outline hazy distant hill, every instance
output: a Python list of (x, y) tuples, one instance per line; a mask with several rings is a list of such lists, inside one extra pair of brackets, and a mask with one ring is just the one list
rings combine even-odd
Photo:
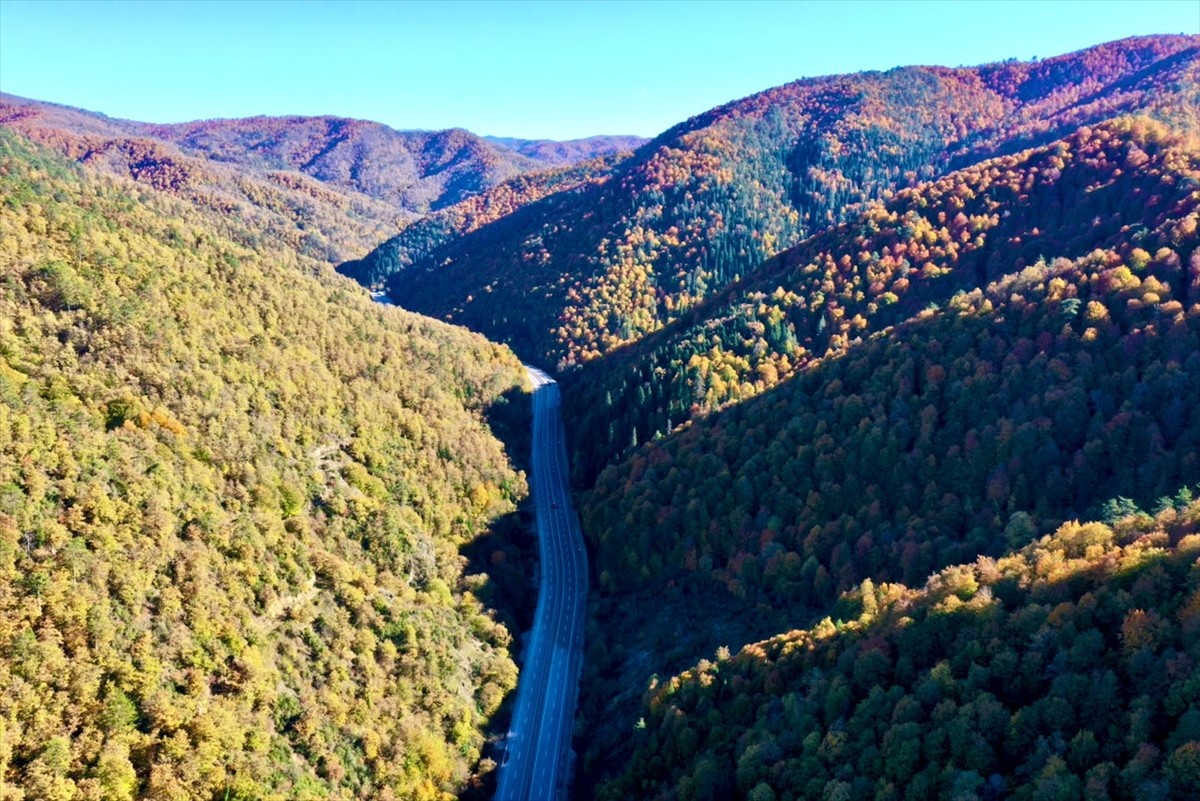
[(507, 179), (557, 162), (541, 161), (493, 143), (460, 128), (440, 131), (398, 131), (376, 122), (333, 117), (257, 117), (244, 119), (199, 121), (174, 125), (142, 125), (142, 131), (220, 161), (266, 169), (294, 169), (332, 185), (354, 190), (412, 212), (420, 213), (450, 205)]
[(391, 279), (391, 295), (407, 307), (454, 320), (513, 344), (527, 357), (565, 365), (583, 362), (652, 332), (788, 246), (854, 214), (863, 203), (986, 157), (1049, 141), (1118, 114), (1143, 111), (1194, 125), (1198, 101), (1196, 82), (1200, 37), (1165, 36), (1130, 39), (1035, 63), (1014, 62), (971, 68), (909, 67), (889, 71), (801, 80), (725, 105), (672, 128), (618, 166), (607, 180), (544, 200), (437, 248)]
[(507, 137), (485, 136), (486, 140), (547, 164), (566, 165), (587, 161), (627, 151), (635, 150), (650, 140), (643, 137), (602, 135), (579, 139), (562, 141), (548, 140), (531, 140)]
[(363, 255), (421, 214), (463, 201), (516, 176), (609, 152), (624, 137), (604, 137), (567, 143), (523, 142), (532, 153), (528, 156), (460, 129), (441, 131), (397, 131), (379, 123), (332, 117), (263, 117), (157, 125), (110, 118), (97, 113), (5, 94), (0, 96), (0, 123), (73, 159), (114, 172), (180, 196), (200, 206), (260, 218), (259, 226), (310, 255), (335, 263)]

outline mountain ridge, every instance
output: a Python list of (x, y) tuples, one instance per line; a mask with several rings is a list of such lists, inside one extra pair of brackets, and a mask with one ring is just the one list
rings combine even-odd
[[(694, 655), (814, 617), (865, 578), (915, 586), (944, 566), (1020, 546), (1074, 517), (1094, 516), (1115, 496), (1128, 508), (1147, 507), (1200, 479), (1200, 384), (1195, 344), (1200, 333), (1200, 145), (1149, 119), (1118, 119), (1032, 151), (978, 164), (907, 191), (884, 203), (777, 258), (779, 291), (747, 291), (727, 320), (700, 320), (677, 365), (652, 362), (622, 373), (620, 351), (604, 358), (629, 387), (624, 395), (604, 387), (571, 386), (576, 443), (605, 439), (604, 425), (623, 419), (619, 409), (658, 409), (663, 396), (696, 397), (695, 389), (770, 384), (667, 432), (608, 430), (609, 441), (630, 446), (603, 468), (580, 506), (599, 576), (583, 712), (591, 727), (589, 782), (620, 766), (622, 739), (639, 712), (631, 690)], [(774, 384), (760, 369), (782, 354), (801, 360), (805, 332), (842, 341)], [(874, 330), (863, 305), (895, 289), (880, 311), (898, 318)], [(951, 217), (959, 203), (992, 202), (994, 209)], [(934, 232), (939, 224), (967, 232), (972, 218), (980, 227), (968, 239)], [(804, 308), (804, 325), (791, 326), (781, 307)], [(993, 230), (1004, 245), (988, 254), (985, 244)], [(671, 383), (691, 369), (688, 390)], [(971, 243), (980, 260), (958, 259)], [(862, 304), (836, 314), (839, 303)]]
[(629, 135), (596, 135), (569, 140), (524, 139), (515, 137), (483, 136), (485, 140), (498, 144), (525, 155), (556, 166), (563, 166), (596, 159), (622, 152), (635, 150), (652, 140), (645, 137)]
[(549, 140), (527, 141), (534, 151), (542, 147), (548, 154), (545, 159), (525, 155), (459, 128), (436, 131), (402, 131), (378, 122), (333, 116), (262, 116), (159, 124), (120, 119), (73, 107), (4, 93), (0, 95), (0, 123), (72, 158), (190, 198), (196, 203), (246, 209), (271, 220), (270, 226), (325, 260), (338, 263), (362, 255), (425, 213), (457, 204), (517, 176), (567, 166), (573, 158), (609, 151), (608, 136), (564, 144), (565, 152), (554, 152)]
[[(956, 161), (1019, 150), (1041, 139), (1054, 140), (1082, 125), (1133, 112), (1180, 116), (1192, 125), (1200, 36), (1134, 38), (1043, 61), (968, 68), (902, 68), (888, 72), (804, 79), (723, 105), (667, 130), (585, 192), (544, 200), (535, 215), (522, 211), (449, 242), (391, 279), (390, 295), (403, 305), (464, 324), (514, 345), (526, 357), (565, 368), (588, 361), (655, 330), (778, 251), (855, 213), (863, 203), (951, 170)], [(1079, 85), (1056, 83), (1080, 69), (1090, 77)], [(494, 282), (500, 291), (479, 291)]]

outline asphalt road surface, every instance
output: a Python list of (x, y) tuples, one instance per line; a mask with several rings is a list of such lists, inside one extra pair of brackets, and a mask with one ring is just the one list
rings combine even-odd
[(571, 501), (559, 389), (555, 381), (537, 368), (527, 368), (534, 384), (533, 407), (532, 490), (535, 505), (540, 561), (540, 584), (534, 624), (520, 675), (516, 706), (498, 773), (497, 801), (549, 801), (566, 798), (570, 775), (570, 743), (581, 668), (588, 569), (580, 525)]

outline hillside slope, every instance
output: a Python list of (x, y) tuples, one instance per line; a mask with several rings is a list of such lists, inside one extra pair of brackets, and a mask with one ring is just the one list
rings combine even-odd
[[(1052, 144), (974, 165), (877, 203), (843, 226), (834, 227), (777, 256), (733, 286), (700, 304), (676, 323), (567, 376), (567, 411), (576, 432), (576, 472), (585, 487), (609, 461), (695, 417), (754, 396), (820, 361), (837, 355), (929, 307), (1029, 268), (1025, 282), (1046, 269), (1046, 257), (1081, 258), (1097, 248), (1117, 248), (1140, 270), (1160, 248), (1176, 245), (1175, 223), (1195, 213), (1196, 139), (1144, 118), (1129, 118), (1084, 129)], [(1185, 290), (1179, 301), (1188, 305), (1198, 300)]]
[[(800, 332), (820, 333), (822, 318), (838, 337), (843, 316), (827, 313), (824, 303), (849, 304), (844, 317), (882, 313), (886, 326), (850, 338), (758, 394), (641, 446), (603, 470), (581, 505), (585, 531), (594, 544), (598, 583), (583, 709), (592, 733), (593, 760), (619, 759), (619, 745), (636, 716), (632, 689), (722, 644), (737, 646), (805, 621), (865, 578), (918, 585), (932, 570), (1018, 547), (1118, 495), (1147, 506), (1200, 478), (1200, 148), (1155, 123), (1125, 119), (1070, 137), (1056, 167), (1057, 144), (965, 170), (907, 193), (780, 259), (776, 277), (791, 276), (778, 293), (748, 295), (753, 316), (702, 330), (716, 345), (752, 333), (746, 356), (773, 364), (771, 318), (782, 309)], [(1003, 203), (977, 216), (979, 234), (1001, 232), (998, 259), (949, 258), (949, 253), (987, 253), (986, 240), (941, 237), (922, 215), (956, 226), (943, 201)], [(647, 401), (667, 387), (658, 371), (629, 382)], [(1014, 260), (1036, 225), (1041, 231), (1034, 251), (1046, 258)], [(580, 427), (577, 439), (601, 439), (600, 414)], [(898, 278), (902, 250), (921, 268)], [(884, 290), (898, 293), (893, 303), (867, 309)], [(735, 368), (714, 359), (711, 383)]]
[(513, 345), (526, 358), (564, 366), (585, 362), (660, 328), (779, 251), (860, 211), (861, 204), (978, 160), (1060, 138), (1080, 127), (1133, 111), (1195, 120), (1200, 37), (1165, 36), (1130, 39), (1035, 63), (1007, 63), (974, 68), (909, 67), (890, 71), (800, 80), (718, 108), (672, 128), (616, 168), (609, 179), (581, 191), (551, 197), (438, 248), (391, 279), (389, 294), (405, 307), (456, 321)]
[(85, 169), (0, 129), (0, 797), (7, 799), (256, 799), (442, 798), (466, 785), (479, 758), (484, 728), (516, 681), (509, 634), (476, 599), (487, 577), (465, 578), (462, 550), (527, 491), (483, 418), (526, 380), (513, 354), (467, 332), (378, 304), (318, 262), (277, 247), (246, 248), (214, 229), (218, 216), (158, 190)]
[[(68, 158), (186, 200), (203, 213), (215, 212), (225, 218), (246, 218), (259, 240), (242, 239), (242, 244), (256, 248), (268, 243), (325, 261), (339, 261), (360, 255), (400, 229), (414, 214), (351, 188), (327, 184), (280, 163), (261, 162), (253, 165), (223, 162), (152, 135), (144, 125), (67, 107), (0, 94), (0, 125), (54, 150)], [(244, 234), (246, 229), (236, 225), (222, 229), (226, 235)]]
[(1200, 795), (1200, 506), (1187, 487), (1154, 518), (1142, 514), (1105, 524), (1071, 522), (1037, 542), (997, 560), (986, 558), (940, 571), (919, 587), (865, 582), (844, 600), (836, 620), (827, 617), (808, 629), (791, 631), (653, 682), (645, 695), (643, 723), (633, 732), (633, 757), (597, 795), (603, 799), (856, 799), (929, 801), (1108, 798), (1114, 801), (1183, 801)]
[(611, 169), (627, 154), (617, 154), (568, 167), (548, 169), (513, 178), (480, 194), (426, 215), (403, 229), (399, 234), (382, 243), (362, 259), (349, 261), (337, 266), (339, 272), (372, 289), (386, 285), (391, 276), (435, 254), (447, 243), (504, 217), (551, 194), (577, 191), (606, 178)]

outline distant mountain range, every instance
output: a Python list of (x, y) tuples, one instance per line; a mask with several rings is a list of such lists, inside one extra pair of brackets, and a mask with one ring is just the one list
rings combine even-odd
[(546, 164), (567, 165), (587, 161), (625, 151), (633, 151), (650, 140), (643, 137), (631, 136), (596, 136), (573, 140), (562, 141), (546, 140), (531, 140), (507, 137), (485, 136), (484, 139)]
[(601, 156), (643, 140), (630, 137), (602, 137), (566, 142), (512, 140), (514, 147), (482, 138), (460, 128), (441, 131), (398, 131), (380, 123), (333, 117), (261, 117), (161, 125), (115, 119), (93, 112), (4, 94), (0, 96), (0, 124), (75, 159), (171, 192), (206, 206), (264, 216), (275, 229), (292, 229), (290, 235), (307, 253), (338, 262), (362, 254), (419, 215), (465, 200), (518, 175)]

